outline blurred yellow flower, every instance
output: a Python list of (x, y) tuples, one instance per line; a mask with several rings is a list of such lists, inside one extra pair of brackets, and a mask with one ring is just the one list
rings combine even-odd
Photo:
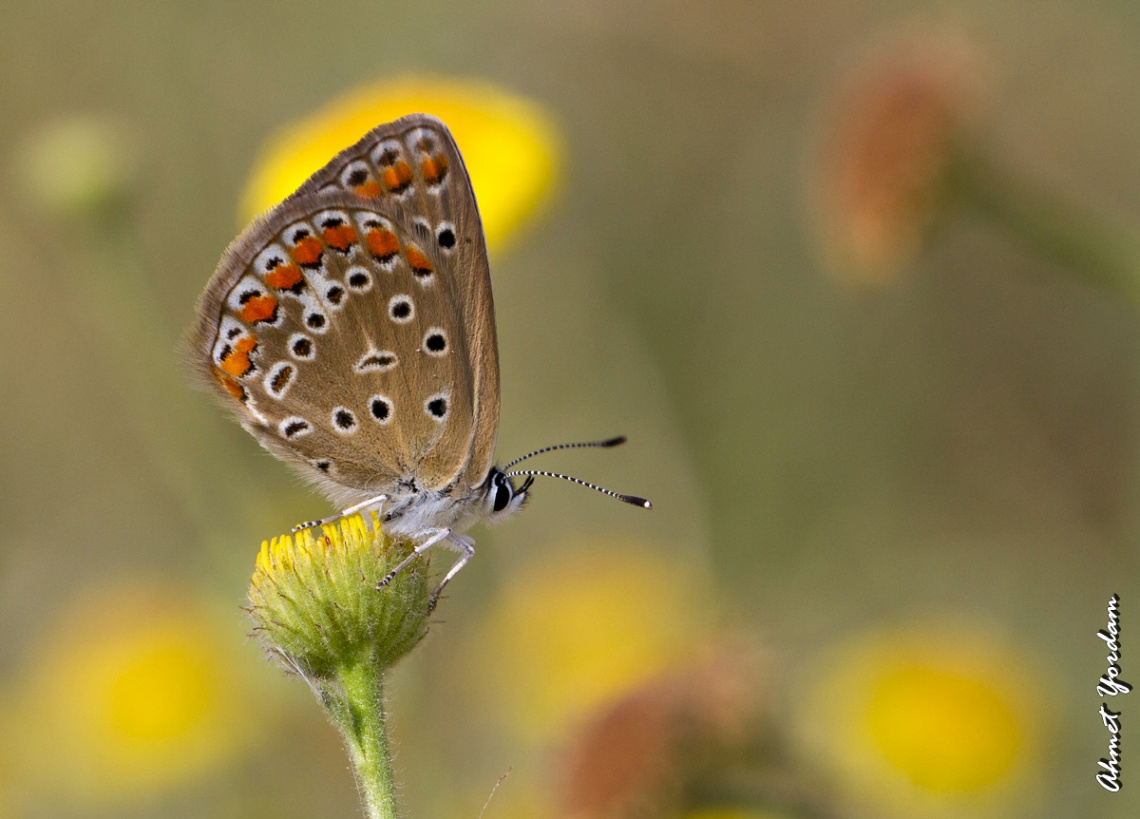
[(228, 624), (217, 619), (211, 607), (180, 589), (149, 582), (100, 589), (67, 610), (44, 639), (11, 700), (15, 723), (6, 725), (5, 737), (24, 788), (39, 799), (107, 804), (142, 800), (184, 783), (233, 759), (250, 744), (257, 722), (248, 673), (257, 663), (248, 662), (236, 611)]
[(948, 37), (915, 37), (877, 52), (842, 85), (826, 123), (812, 171), (814, 209), (832, 269), (845, 280), (865, 286), (889, 283), (919, 251), (946, 200), (955, 157), (981, 105), (970, 52), (960, 43)]
[(804, 701), (802, 727), (813, 757), (834, 768), (854, 791), (883, 809), (894, 809), (909, 815), (981, 815), (1006, 809), (1036, 773), (1043, 732), (1042, 691), (1012, 650), (981, 631), (957, 626), (934, 624), (868, 633), (838, 649), (830, 667)]
[(508, 579), (478, 638), (473, 644), (481, 682), (488, 688), (489, 698), (500, 702), (502, 714), (525, 739), (546, 740), (611, 697), (678, 665), (695, 651), (699, 635), (705, 634), (713, 606), (699, 564), (671, 562), (664, 552), (626, 542), (600, 543), (567, 543), (544, 562), (521, 569)]
[(756, 809), (735, 808), (727, 809), (706, 809), (685, 813), (680, 819), (785, 819), (788, 814)]
[(427, 113), (439, 117), (449, 126), (463, 155), (475, 191), (489, 247), (497, 250), (547, 198), (556, 180), (560, 150), (557, 134), (549, 117), (532, 103), (489, 84), (465, 80), (409, 78), (380, 82), (348, 92), (310, 118), (284, 128), (264, 146), (241, 201), (241, 219), (243, 224), (288, 196), (335, 155), (376, 126), (411, 113)]

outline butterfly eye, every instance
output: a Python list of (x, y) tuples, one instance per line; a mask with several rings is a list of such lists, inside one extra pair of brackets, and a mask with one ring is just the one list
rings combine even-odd
[(493, 512), (501, 512), (508, 506), (513, 496), (513, 493), (509, 484), (506, 480), (498, 480), (496, 492), (493, 507)]

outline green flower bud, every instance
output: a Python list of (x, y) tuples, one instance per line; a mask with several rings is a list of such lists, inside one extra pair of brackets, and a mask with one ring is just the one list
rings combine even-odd
[(353, 515), (316, 530), (304, 530), (294, 535), (284, 535), (263, 543), (249, 589), (250, 613), (256, 624), (256, 633), (270, 653), (311, 682), (334, 678), (339, 670), (368, 664), (380, 672), (392, 666), (428, 633), (429, 595), (426, 561), (416, 561), (382, 589), (377, 584), (414, 548), (412, 543), (392, 540), (381, 532), (375, 514), (371, 531), (360, 515)]
[(359, 514), (341, 518), (334, 524), (278, 537), (262, 545), (248, 592), (258, 638), (285, 667), (303, 676), (344, 738), (369, 819), (394, 819), (397, 815), (396, 790), (385, 723), (384, 673), (427, 635), (430, 603), (426, 560), (416, 560), (381, 588), (379, 584), (415, 548), (411, 542), (393, 540), (382, 534), (378, 515), (373, 511), (371, 530)]

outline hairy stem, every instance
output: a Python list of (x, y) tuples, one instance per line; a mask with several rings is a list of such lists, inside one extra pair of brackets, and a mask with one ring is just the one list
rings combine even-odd
[(337, 675), (343, 687), (344, 710), (341, 716), (334, 715), (345, 736), (357, 781), (369, 819), (397, 819), (395, 782), (385, 723), (382, 673), (378, 666), (367, 661), (349, 668), (343, 668)]

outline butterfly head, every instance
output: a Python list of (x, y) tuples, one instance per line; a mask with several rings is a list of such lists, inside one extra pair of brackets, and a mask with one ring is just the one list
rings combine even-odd
[[(487, 478), (484, 499), (487, 520), (497, 520), (505, 518), (522, 506), (527, 499), (530, 486), (536, 476), (558, 478), (592, 489), (621, 501), (648, 509), (653, 505), (644, 498), (614, 492), (605, 488), (569, 475), (542, 470), (513, 470), (515, 465), (534, 456), (557, 450), (576, 448), (609, 448), (625, 442), (624, 435), (603, 441), (561, 444), (541, 448), (514, 459), (501, 468), (493, 466)], [(517, 489), (512, 480), (515, 476), (526, 479)]]
[(519, 509), (524, 504), (528, 497), (529, 488), (533, 482), (533, 476), (527, 476), (525, 480), (520, 486), (516, 487), (512, 479), (501, 468), (493, 467), (489, 475), (484, 500), (486, 507), (486, 513), (488, 521), (497, 521), (507, 518)]

